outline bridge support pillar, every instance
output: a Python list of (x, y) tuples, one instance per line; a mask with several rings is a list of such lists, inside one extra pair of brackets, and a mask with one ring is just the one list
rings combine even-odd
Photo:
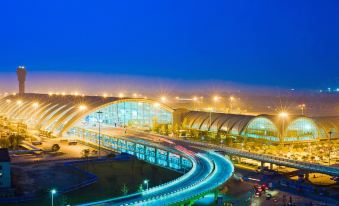
[(273, 163), (270, 163), (270, 170), (273, 170)]
[(265, 162), (261, 161), (260, 164), (261, 162), (260, 171), (261, 172), (263, 172), (264, 168), (264, 166)]

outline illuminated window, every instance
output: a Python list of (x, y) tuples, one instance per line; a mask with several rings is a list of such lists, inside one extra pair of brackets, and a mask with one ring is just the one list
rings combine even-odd
[[(100, 109), (102, 113), (100, 119), (105, 124), (116, 126), (124, 126), (143, 127), (152, 128), (155, 122), (158, 124), (172, 124), (172, 112), (169, 111), (156, 104), (145, 102), (136, 102), (133, 101), (129, 102), (121, 102), (107, 106), (107, 107)], [(99, 115), (96, 110), (82, 121), (86, 121), (90, 124), (98, 124)]]
[(295, 141), (310, 140), (314, 140), (318, 135), (318, 131), (316, 126), (312, 120), (305, 118), (298, 118), (290, 123), (285, 131), (286, 131), (284, 135), (284, 141)]
[(279, 141), (278, 131), (276, 127), (273, 122), (266, 118), (262, 117), (258, 117), (254, 119), (253, 119), (248, 125), (243, 134), (244, 135), (247, 137), (252, 138), (262, 138), (273, 141)]

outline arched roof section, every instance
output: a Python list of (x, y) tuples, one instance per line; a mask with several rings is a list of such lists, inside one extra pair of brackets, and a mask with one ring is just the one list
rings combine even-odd
[(280, 137), (280, 133), (278, 128), (274, 122), (269, 118), (263, 115), (264, 116), (258, 116), (253, 118), (247, 123), (246, 127), (242, 130), (241, 134), (249, 138), (261, 138), (270, 140), (274, 141), (278, 141), (280, 140), (279, 135)]
[[(254, 117), (253, 116), (245, 115), (229, 114), (221, 113), (213, 113), (198, 111), (190, 111), (184, 117), (187, 122), (187, 124), (188, 128), (195, 129), (200, 129), (204, 131), (211, 131), (215, 132), (218, 131), (231, 132), (236, 135), (236, 134), (240, 134), (240, 133), (244, 128), (247, 124), (250, 119)], [(211, 117), (211, 122), (210, 120)]]
[(305, 117), (299, 117), (297, 118), (296, 118), (288, 124), (286, 128), (283, 132), (283, 141), (305, 141), (314, 140), (319, 137), (319, 130), (316, 124), (312, 119)]
[[(43, 129), (49, 129), (53, 130), (60, 129), (61, 133), (65, 131), (82, 118), (90, 113), (113, 104), (124, 102), (146, 102), (150, 104), (153, 104), (164, 110), (171, 112), (175, 111), (170, 107), (166, 105), (150, 99), (132, 98), (103, 97), (97, 96), (85, 96), (63, 95), (32, 94), (24, 94), (22, 95), (10, 95), (1, 99), (0, 100), (0, 112), (4, 115), (10, 117), (19, 116), (21, 115), (27, 122), (34, 117), (35, 121), (35, 126), (39, 125)], [(80, 104), (86, 106), (86, 111), (79, 111)], [(38, 103), (38, 108), (32, 108), (33, 103)], [(19, 106), (16, 102), (19, 100), (23, 102)]]
[[(156, 105), (165, 110), (169, 112), (173, 113), (174, 110), (170, 107), (166, 105), (150, 99), (136, 98), (137, 99), (131, 98), (123, 98), (125, 99), (120, 99), (97, 106), (95, 106), (99, 103), (97, 102), (94, 104), (90, 105), (86, 105), (87, 109), (84, 111), (79, 111), (79, 108), (74, 108), (78, 110), (74, 116), (68, 120), (60, 131), (60, 135), (62, 134), (71, 128), (75, 123), (79, 121), (83, 118), (95, 112), (112, 105), (120, 103), (128, 102), (147, 103), (152, 105)], [(55, 129), (57, 128), (53, 128), (53, 130)]]
[(319, 130), (319, 137), (322, 138), (329, 138), (329, 133), (331, 130), (332, 134), (332, 138), (339, 138), (339, 117), (337, 116), (330, 116), (328, 117), (314, 117), (312, 118), (317, 125)]

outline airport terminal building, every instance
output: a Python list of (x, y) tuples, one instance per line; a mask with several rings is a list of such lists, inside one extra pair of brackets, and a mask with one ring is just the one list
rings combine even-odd
[[(216, 135), (217, 133), (221, 138), (229, 136), (235, 138), (239, 137), (261, 139), (276, 142), (311, 141), (327, 138), (330, 138), (330, 131), (334, 134), (339, 130), (339, 117), (317, 117), (295, 116), (281, 117), (278, 115), (247, 115), (194, 111), (175, 108), (150, 99), (138, 98), (125, 98), (93, 96), (33, 94), (21, 94), (17, 95), (10, 95), (0, 100), (0, 117), (16, 121), (24, 122), (30, 127), (49, 133), (55, 136), (62, 136), (73, 132), (75, 128), (80, 128), (89, 125), (96, 125), (100, 121), (101, 124), (116, 127), (132, 127), (144, 130), (151, 130), (155, 127), (164, 126), (170, 131), (176, 130), (185, 131), (198, 131)], [(333, 135), (331, 138), (338, 138)]]

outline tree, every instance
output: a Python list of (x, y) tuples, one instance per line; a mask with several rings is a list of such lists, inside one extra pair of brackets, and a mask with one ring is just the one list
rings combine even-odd
[(0, 147), (3, 148), (8, 148), (10, 145), (9, 138), (7, 137), (1, 137), (0, 140)]
[(69, 202), (67, 196), (63, 195), (59, 198), (59, 205), (61, 206), (65, 206), (69, 205)]
[(177, 123), (175, 124), (174, 125), (172, 129), (172, 131), (175, 137), (176, 136), (177, 138), (179, 131), (179, 127)]
[(193, 138), (198, 139), (199, 139), (200, 136), (200, 132), (197, 130), (192, 130), (192, 134)]
[(60, 150), (60, 146), (57, 144), (53, 144), (52, 149), (51, 147), (52, 152), (56, 152)]
[(152, 131), (155, 132), (159, 132), (159, 126), (156, 115), (154, 118), (153, 116), (152, 123)]
[(160, 133), (164, 135), (168, 135), (168, 130), (167, 125), (164, 124), (161, 126)]
[(126, 184), (124, 184), (121, 189), (121, 191), (123, 195), (127, 195), (129, 190), (128, 191), (128, 186), (127, 188)]
[(83, 149), (82, 152), (82, 157), (86, 159), (88, 159), (88, 158), (90, 154), (90, 150), (88, 149)]
[(138, 188), (138, 191), (136, 191), (140, 193), (144, 191), (143, 186), (141, 183)]
[(11, 135), (10, 135), (8, 139), (9, 141), (9, 148), (13, 149), (14, 150), (18, 149), (19, 145), (21, 144), (24, 139), (24, 137), (20, 135), (13, 134)]

